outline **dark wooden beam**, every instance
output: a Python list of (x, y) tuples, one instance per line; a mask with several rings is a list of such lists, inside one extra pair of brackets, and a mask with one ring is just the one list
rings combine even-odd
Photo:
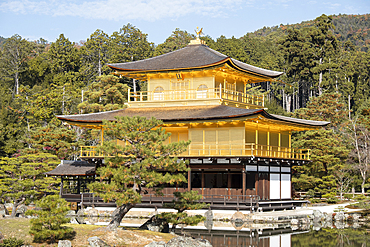
[(193, 169), (243, 169), (244, 165), (240, 164), (223, 164), (219, 165), (211, 164), (190, 164), (190, 168)]

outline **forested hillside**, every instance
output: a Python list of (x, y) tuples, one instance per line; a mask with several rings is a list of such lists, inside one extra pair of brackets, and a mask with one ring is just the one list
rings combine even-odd
[[(338, 40), (342, 42), (350, 41), (359, 48), (363, 51), (367, 51), (368, 47), (370, 43), (370, 14), (360, 15), (349, 15), (342, 14), (338, 15), (332, 15), (333, 19), (332, 22), (335, 27), (331, 29), (335, 35)], [(297, 24), (291, 24), (285, 25), (281, 24), (277, 26), (269, 27), (265, 27), (256, 31), (252, 33), (253, 36), (260, 37), (268, 37), (272, 39), (277, 39), (282, 37), (286, 35), (289, 28), (296, 29), (300, 29), (309, 27), (315, 25), (314, 20), (306, 21)]]
[[(296, 134), (296, 147), (312, 149), (312, 163), (295, 169), (294, 180), (296, 190), (315, 190), (331, 196), (341, 188), (341, 193), (353, 187), (364, 192), (367, 185), (370, 148), (370, 84), (369, 14), (356, 16), (350, 15), (327, 16), (323, 15), (314, 20), (292, 25), (282, 25), (261, 29), (238, 38), (227, 38), (223, 36), (213, 39), (208, 36), (202, 37), (211, 48), (244, 62), (267, 69), (285, 72), (277, 81), (252, 85), (248, 92), (264, 93), (269, 100), (267, 104), (270, 113), (274, 113), (315, 120), (323, 120), (333, 122), (325, 129)], [(18, 157), (28, 154), (48, 153), (56, 156), (60, 159), (76, 159), (78, 155), (78, 147), (82, 145), (94, 145), (99, 142), (99, 135), (92, 131), (62, 125), (54, 116), (61, 114), (75, 114), (110, 110), (122, 108), (127, 100), (127, 89), (133, 87), (133, 82), (127, 79), (110, 76), (111, 71), (105, 64), (110, 63), (135, 61), (166, 53), (186, 46), (194, 36), (186, 31), (175, 29), (163, 43), (156, 46), (148, 40), (147, 35), (130, 23), (109, 35), (102, 30), (97, 30), (87, 38), (85, 43), (75, 44), (62, 34), (53, 43), (42, 39), (30, 42), (16, 34), (6, 39), (0, 38), (0, 157)], [(138, 81), (135, 85), (137, 90), (146, 90), (146, 83)]]

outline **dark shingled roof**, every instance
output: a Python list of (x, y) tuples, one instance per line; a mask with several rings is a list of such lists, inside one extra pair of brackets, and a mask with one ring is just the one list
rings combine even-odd
[(216, 106), (190, 106), (168, 107), (131, 108), (127, 108), (119, 110), (96, 113), (75, 115), (65, 115), (57, 116), (57, 118), (63, 121), (90, 123), (100, 123), (104, 120), (114, 121), (115, 117), (126, 116), (130, 117), (137, 116), (141, 116), (149, 118), (154, 117), (165, 122), (180, 121), (205, 120), (230, 119), (251, 116), (259, 114), (269, 119), (282, 121), (291, 123), (300, 124), (311, 126), (325, 126), (331, 122), (304, 120), (302, 119), (292, 118), (276, 115), (269, 114), (263, 109), (246, 109), (233, 107), (222, 105), (218, 105)]
[(188, 69), (204, 67), (220, 64), (224, 62), (237, 69), (251, 72), (273, 78), (280, 76), (282, 72), (273, 71), (260, 68), (238, 61), (214, 50), (205, 45), (189, 45), (184, 48), (151, 58), (143, 60), (124, 63), (107, 64), (110, 67), (117, 70), (130, 72), (141, 71), (147, 72), (152, 71), (160, 71), (184, 69)]
[(45, 173), (48, 175), (55, 176), (59, 176), (66, 175), (73, 176), (94, 175), (95, 173), (95, 164), (91, 164), (85, 161), (70, 161), (64, 160), (53, 170)]

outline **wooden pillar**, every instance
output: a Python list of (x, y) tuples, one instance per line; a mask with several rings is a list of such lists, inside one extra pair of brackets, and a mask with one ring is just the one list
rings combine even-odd
[(191, 191), (191, 170), (189, 167), (188, 174), (188, 191)]
[(228, 185), (227, 183), (228, 189), (228, 194), (230, 197), (231, 193), (231, 174), (229, 168), (228, 171), (228, 175), (227, 173), (228, 179), (227, 181)]
[(292, 154), (291, 143), (291, 131), (289, 131), (289, 158), (292, 158)]
[(61, 181), (60, 190), (60, 194), (59, 192), (60, 197), (62, 197), (63, 191), (63, 176), (61, 176)]
[(255, 134), (255, 144), (256, 144), (255, 148), (256, 152), (255, 150), (255, 155), (259, 155), (258, 150), (258, 121), (257, 123), (257, 128)]
[(278, 157), (281, 157), (279, 158), (283, 157), (281, 153), (281, 131), (279, 131), (278, 138)]
[(101, 145), (103, 145), (104, 139), (104, 129), (105, 128), (101, 127)]
[[(242, 191), (244, 197), (246, 195), (246, 170), (244, 165), (242, 172)], [(242, 198), (244, 199), (246, 198)]]
[(270, 141), (270, 128), (268, 128), (267, 137), (267, 143), (268, 157), (271, 157)]
[(202, 197), (204, 194), (205, 182), (204, 171), (202, 168), (201, 173), (201, 181), (202, 193)]

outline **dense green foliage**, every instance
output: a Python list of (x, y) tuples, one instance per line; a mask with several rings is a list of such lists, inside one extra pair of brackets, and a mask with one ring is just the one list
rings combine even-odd
[(50, 195), (45, 197), (36, 203), (38, 210), (31, 210), (27, 211), (27, 215), (36, 216), (35, 218), (31, 219), (31, 228), (29, 232), (34, 237), (33, 242), (43, 242), (54, 243), (58, 241), (56, 240), (61, 240), (73, 237), (74, 232), (73, 228), (64, 226), (61, 225), (68, 223), (71, 219), (66, 218), (69, 208), (67, 202), (63, 199), (59, 198), (59, 195)]
[(198, 191), (187, 191), (185, 192), (174, 192), (174, 198), (171, 203), (165, 204), (165, 207), (172, 208), (178, 211), (176, 213), (166, 212), (159, 214), (157, 217), (165, 219), (168, 223), (172, 223), (172, 231), (175, 231), (177, 224), (192, 225), (190, 226), (196, 225), (206, 219), (201, 215), (195, 215), (189, 216), (186, 210), (197, 210), (202, 209), (208, 206), (207, 204), (198, 202), (202, 197), (202, 195), (199, 195)]
[(12, 217), (14, 217), (18, 206), (23, 203), (28, 203), (39, 198), (48, 193), (55, 193), (61, 180), (54, 177), (45, 177), (44, 173), (54, 169), (59, 162), (56, 156), (51, 154), (38, 152), (31, 149), (23, 151), (23, 153), (17, 154), (13, 157), (2, 157), (0, 160), (0, 195), (3, 200), (13, 202)]
[(11, 238), (3, 239), (0, 243), (0, 247), (22, 247), (20, 246), (24, 245), (24, 241), (22, 239), (18, 239), (14, 237), (9, 237)]

